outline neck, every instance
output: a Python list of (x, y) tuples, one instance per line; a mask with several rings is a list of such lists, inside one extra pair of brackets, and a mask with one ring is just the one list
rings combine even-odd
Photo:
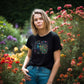
[(44, 36), (50, 32), (50, 30), (39, 30), (38, 32), (39, 36)]

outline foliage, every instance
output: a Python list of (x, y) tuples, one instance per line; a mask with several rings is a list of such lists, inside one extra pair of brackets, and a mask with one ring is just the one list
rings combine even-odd
[[(61, 45), (63, 49), (61, 52), (61, 64), (58, 72), (54, 80), (53, 84), (83, 84), (84, 82), (84, 51), (84, 47), (83, 42), (84, 42), (83, 38), (84, 34), (82, 30), (82, 29), (84, 26), (84, 7), (82, 6), (78, 7), (75, 9), (71, 10), (72, 5), (70, 4), (65, 4), (64, 7), (66, 9), (62, 9), (62, 7), (60, 6), (57, 8), (58, 12), (56, 13), (54, 12), (52, 8), (51, 8), (45, 12), (50, 16), (52, 31), (57, 33), (59, 36), (61, 41)], [(9, 47), (9, 45), (4, 45), (4, 47), (1, 45), (2, 46), (0, 52), (0, 83), (9, 84), (23, 84), (25, 81), (24, 77), (22, 73), (21, 68), (23, 62), (26, 54), (27, 54), (28, 48), (25, 46), (23, 46), (19, 49), (18, 47), (14, 47), (14, 49), (10, 51), (10, 46), (13, 46), (11, 42)], [(12, 35), (8, 37), (8, 39), (12, 39), (14, 37), (15, 39), (15, 35), (18, 33), (15, 33), (16, 29), (15, 28), (15, 32), (13, 29), (10, 29), (14, 27), (11, 24), (7, 23), (5, 19), (2, 17), (0, 17), (1, 18), (0, 25), (0, 33), (1, 39), (0, 37), (0, 42), (7, 38), (7, 36), (11, 33)], [(25, 28), (27, 28), (26, 23), (25, 24)], [(9, 40), (6, 42), (8, 43), (11, 41)], [(5, 44), (4, 42), (1, 43)], [(10, 28), (9, 30), (7, 29)], [(11, 52), (12, 51), (14, 52)]]
[(21, 69), (25, 56), (25, 54), (28, 52), (25, 52), (29, 50), (28, 49), (24, 44), (20, 49), (20, 50), (16, 47), (14, 47), (14, 52), (8, 53), (5, 52), (9, 51), (7, 47), (5, 47), (5, 49), (1, 51), (0, 50), (0, 84), (1, 84), (1, 82), (4, 82), (2, 84), (12, 84), (10, 83), (15, 84), (17, 83), (18, 84), (21, 82), (24, 82), (25, 80), (23, 77), (23, 75)]
[(57, 6), (62, 6), (63, 8), (63, 5), (67, 3), (71, 3), (73, 6), (73, 8), (78, 7), (76, 6), (84, 5), (84, 1), (82, 0), (64, 0), (66, 1), (62, 0), (46, 0), (48, 1), (44, 0), (15, 0), (17, 1), (11, 0), (4, 0), (0, 2), (0, 15), (3, 16), (9, 21), (13, 24), (14, 24), (18, 23), (21, 27), (22, 25), (23, 27), (25, 20), (30, 20), (30, 15), (33, 10), (33, 9), (38, 8), (45, 9), (43, 10), (48, 10), (49, 8), (53, 8), (56, 13), (57, 11)]
[(6, 46), (11, 50), (14, 46), (18, 45), (16, 46), (20, 46), (21, 45), (20, 40), (21, 40), (20, 37), (20, 33), (19, 29), (14, 28), (12, 24), (8, 23), (5, 18), (1, 17), (0, 18), (0, 50), (6, 47), (4, 46)]
[(55, 83), (60, 84), (60, 83), (63, 84), (78, 84), (82, 83), (80, 84), (84, 83), (84, 79), (83, 81), (84, 75), (84, 56), (80, 54), (83, 53), (84, 55), (83, 51), (84, 53), (84, 47), (82, 51), (80, 48), (80, 43), (81, 45), (80, 39), (81, 33), (79, 32), (83, 31), (79, 29), (81, 29), (80, 26), (80, 25), (84, 25), (80, 23), (80, 19), (80, 18), (83, 18), (83, 19), (81, 19), (83, 23), (84, 21), (84, 14), (84, 10), (83, 6), (77, 7), (78, 8), (71, 10), (70, 8), (73, 6), (70, 4), (65, 4), (64, 7), (65, 9), (62, 10), (62, 7), (60, 6), (57, 8), (59, 12), (55, 13), (51, 7), (48, 12), (48, 10), (45, 12), (50, 15), (51, 23), (53, 29), (51, 30), (55, 32), (59, 35), (59, 36), (61, 40), (61, 44), (63, 48), (62, 52), (61, 53), (61, 63), (60, 68), (57, 75), (56, 76), (55, 81), (54, 79), (54, 84), (57, 84)]

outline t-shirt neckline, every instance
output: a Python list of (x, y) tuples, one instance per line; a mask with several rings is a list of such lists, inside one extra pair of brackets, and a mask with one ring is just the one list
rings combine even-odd
[(39, 36), (37, 33), (37, 37), (42, 38), (49, 36), (52, 31), (49, 32), (49, 33), (43, 36)]

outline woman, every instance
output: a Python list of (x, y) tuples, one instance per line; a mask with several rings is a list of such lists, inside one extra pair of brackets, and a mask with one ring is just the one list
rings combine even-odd
[(60, 44), (60, 40), (57, 34), (51, 31), (50, 26), (50, 20), (45, 12), (41, 9), (36, 9), (32, 12), (31, 19), (31, 25), (33, 33), (34, 34), (29, 37), (27, 42), (26, 45), (29, 49), (28, 48), (28, 53), (25, 59), (22, 69), (23, 73), (25, 74), (26, 84), (52, 84), (55, 76), (59, 67), (60, 63), (60, 51), (62, 48)]

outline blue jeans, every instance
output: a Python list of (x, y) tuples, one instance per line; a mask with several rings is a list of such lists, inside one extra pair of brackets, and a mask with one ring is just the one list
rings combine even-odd
[(31, 77), (31, 81), (26, 80), (26, 82), (24, 83), (29, 84), (46, 84), (49, 78), (51, 72), (52, 71), (44, 67), (34, 66), (28, 66), (27, 68), (29, 71), (28, 75), (32, 76)]

